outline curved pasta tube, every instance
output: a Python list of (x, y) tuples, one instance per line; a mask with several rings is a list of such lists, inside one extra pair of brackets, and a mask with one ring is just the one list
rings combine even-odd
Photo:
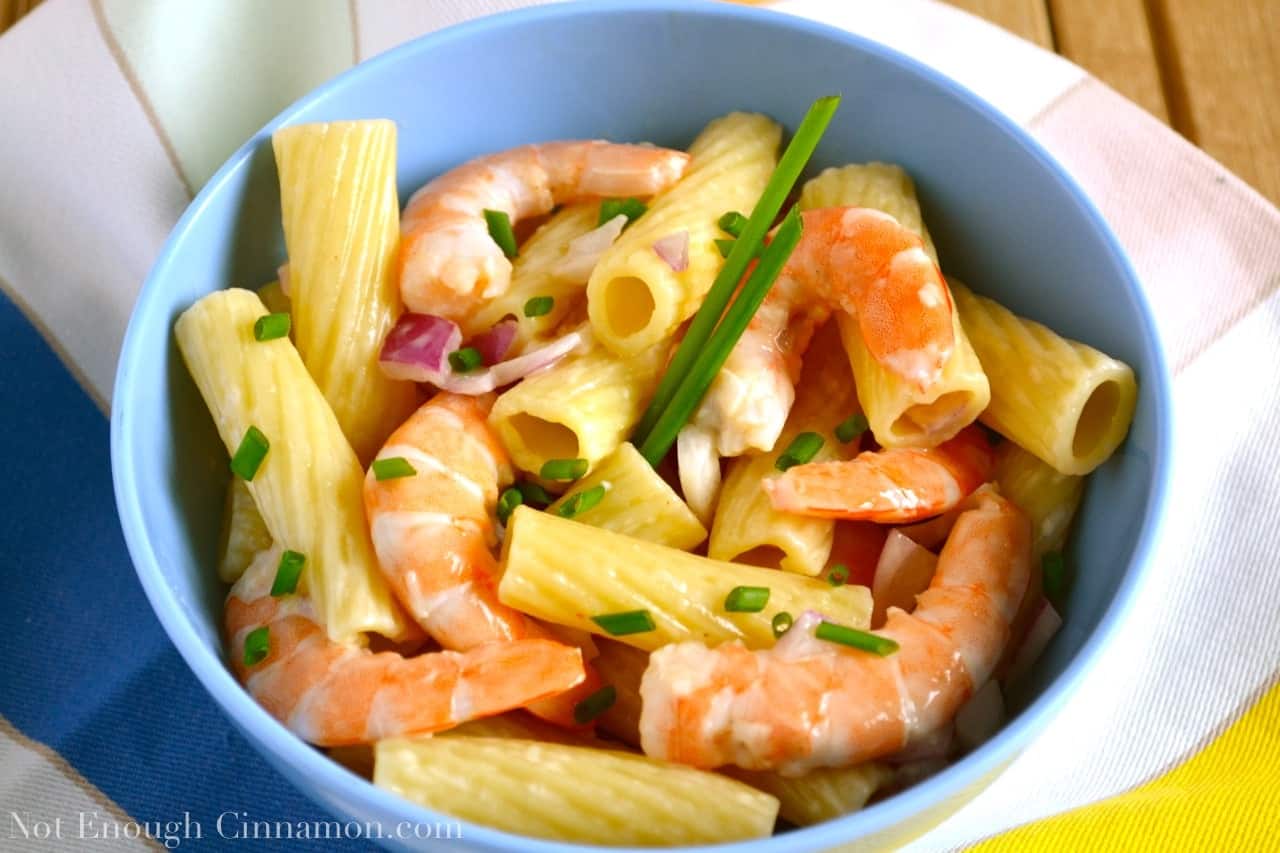
[(1027, 514), (1032, 523), (1033, 539), (1032, 556), (1037, 560), (1045, 553), (1063, 550), (1071, 523), (1082, 497), (1084, 480), (1082, 476), (1063, 474), (1009, 440), (997, 450), (996, 479), (1002, 494)]

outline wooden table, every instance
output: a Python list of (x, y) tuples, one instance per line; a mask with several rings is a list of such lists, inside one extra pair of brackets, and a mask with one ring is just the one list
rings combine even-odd
[[(1161, 119), (1221, 162), (1272, 201), (1280, 204), (1280, 0), (946, 0), (1074, 61)], [(6, 30), (41, 0), (0, 0), (0, 32)]]

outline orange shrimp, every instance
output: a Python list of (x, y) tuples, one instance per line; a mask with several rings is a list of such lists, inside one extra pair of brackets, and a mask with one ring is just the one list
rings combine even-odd
[(751, 450), (772, 451), (791, 403), (800, 358), (815, 328), (836, 310), (855, 316), (870, 355), (890, 372), (923, 390), (936, 382), (954, 347), (953, 303), (940, 271), (924, 250), (922, 239), (888, 215), (869, 208), (813, 209), (802, 214), (804, 234), (756, 315), (727, 359), (692, 420), (694, 428), (712, 432), (720, 456), (735, 456)]
[[(500, 602), (497, 593), (498, 565), (493, 551), (496, 541), (494, 514), (499, 489), (512, 481), (512, 470), (505, 452), (486, 420), (493, 397), (471, 397), (442, 392), (423, 405), (390, 436), (376, 458), (404, 458), (416, 472), (413, 476), (378, 481), (371, 468), (364, 485), (365, 508), (379, 565), (398, 600), (425, 631), (445, 648), (464, 651), (495, 640), (511, 641), (529, 638), (555, 639), (551, 632), (533, 618)], [(539, 703), (530, 709), (547, 720), (571, 725), (574, 704), (599, 685), (598, 677), (590, 668), (580, 689)]]
[[(369, 743), (382, 738), (439, 731), (473, 719), (503, 712), (576, 686), (584, 677), (580, 650), (540, 639), (480, 645), (464, 653), (444, 651), (405, 657), (394, 652), (375, 652), (329, 641), (310, 600), (301, 594), (274, 598), (269, 593), (282, 550), (277, 545), (260, 553), (233, 587), (226, 602), (225, 623), (234, 672), (257, 702), (295, 733), (315, 745), (334, 746)], [(254, 629), (267, 628), (267, 654), (259, 662), (245, 663), (245, 640)]]
[(981, 428), (971, 424), (951, 439), (933, 449), (901, 448), (863, 452), (851, 460), (810, 463), (792, 467), (781, 476), (762, 483), (775, 510), (809, 516), (890, 523), (909, 523), (947, 512), (994, 475), (994, 453)]
[(1010, 624), (1027, 584), (1031, 555), (1031, 528), (1025, 515), (991, 488), (975, 493), (943, 550), (935, 577), (911, 614), (893, 607), (879, 635), (895, 640), (901, 648), (885, 658), (818, 639), (812, 633), (821, 616), (807, 612), (772, 650), (749, 651), (737, 641), (711, 649), (695, 642), (671, 645), (654, 652), (642, 681), (641, 741), (647, 755), (709, 769), (730, 763), (748, 769), (771, 769), (795, 776), (819, 767), (844, 767), (896, 752), (949, 722), (964, 701), (988, 680), (1009, 638)]
[(550, 212), (555, 205), (596, 196), (650, 196), (670, 186), (681, 177), (689, 159), (685, 152), (640, 145), (625, 145), (596, 140), (551, 142), (522, 146), (476, 159), (432, 180), (411, 197), (401, 219), (400, 283), (403, 300), (410, 310), (459, 321), (485, 301), (503, 293), (510, 281), (511, 263), (490, 235), (483, 211), (503, 211), (512, 222)]

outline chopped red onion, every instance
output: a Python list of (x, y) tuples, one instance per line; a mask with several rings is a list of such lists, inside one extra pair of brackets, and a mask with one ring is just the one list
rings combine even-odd
[(481, 354), (484, 364), (491, 365), (501, 362), (508, 353), (517, 333), (518, 325), (516, 320), (508, 318), (499, 322), (488, 330), (474, 338), (471, 343)]
[(689, 234), (687, 230), (682, 230), (668, 235), (656, 241), (653, 245), (654, 252), (675, 272), (682, 272), (688, 268), (689, 260), (688, 250), (689, 246)]
[(290, 266), (287, 261), (278, 267), (277, 271), (277, 275), (281, 290), (285, 296), (291, 296), (290, 291)]
[(774, 647), (774, 652), (788, 662), (813, 657), (830, 655), (838, 648), (827, 641), (818, 639), (815, 635), (816, 628), (825, 618), (822, 613), (812, 610), (806, 610), (794, 619), (791, 628), (784, 633)]
[(679, 481), (684, 498), (689, 507), (704, 525), (710, 524), (713, 509), (721, 487), (721, 476), (720, 459), (715, 447), (714, 438), (710, 432), (692, 425), (686, 425), (677, 435), (677, 461)]
[(463, 337), (459, 328), (454, 322), (434, 315), (404, 313), (385, 340), (380, 355), (380, 363), (384, 373), (394, 379), (438, 384), (451, 373), (447, 355), (459, 348)]
[(909, 612), (914, 609), (916, 596), (928, 587), (934, 575), (938, 557), (895, 528), (888, 534), (877, 564), (872, 585), (873, 609), (872, 626), (877, 627), (882, 624), (888, 607), (897, 607)]
[(980, 689), (958, 710), (955, 720), (955, 728), (957, 739), (964, 750), (971, 751), (987, 741), (1001, 728), (1005, 719), (1005, 711), (1003, 697), (998, 683), (994, 680), (990, 680)]
[(910, 743), (897, 752), (885, 758), (890, 764), (901, 765), (924, 761), (945, 760), (951, 754), (956, 727), (953, 723), (949, 722), (931, 732), (913, 737)]
[(1006, 684), (1014, 683), (1035, 665), (1063, 623), (1061, 617), (1050, 603), (1044, 600), (1009, 668), (1004, 680)]
[(600, 226), (570, 241), (563, 256), (550, 271), (555, 277), (570, 282), (585, 282), (603, 254), (616, 240), (629, 220), (624, 214), (619, 214)]

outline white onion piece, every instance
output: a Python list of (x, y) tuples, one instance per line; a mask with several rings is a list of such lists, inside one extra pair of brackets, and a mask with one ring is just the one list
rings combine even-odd
[(887, 609), (891, 607), (897, 607), (909, 612), (915, 608), (915, 597), (929, 586), (935, 572), (938, 557), (896, 529), (888, 534), (877, 564), (872, 585), (873, 604), (872, 627), (878, 627), (883, 624)]
[(682, 230), (666, 236), (656, 241), (653, 245), (654, 251), (663, 261), (667, 263), (673, 272), (683, 272), (688, 268), (689, 260), (689, 234), (687, 230)]
[(685, 501), (704, 526), (710, 524), (713, 510), (721, 485), (720, 459), (715, 447), (714, 437), (710, 431), (688, 424), (677, 435), (677, 462), (680, 485)]
[(819, 639), (814, 635), (817, 627), (826, 618), (820, 613), (813, 610), (806, 610), (799, 616), (777, 642), (773, 650), (775, 654), (785, 661), (794, 661), (817, 656), (828, 655), (841, 647), (824, 640)]
[(277, 275), (281, 290), (285, 296), (290, 296), (290, 264), (287, 262), (278, 267), (277, 271)]
[(472, 340), (471, 344), (481, 354), (484, 364), (495, 364), (501, 362), (507, 355), (516, 336), (518, 329), (518, 321), (509, 318), (499, 322)]
[(437, 384), (451, 372), (447, 356), (461, 345), (462, 334), (456, 323), (434, 315), (404, 313), (384, 341), (379, 358), (383, 373), (394, 379)]
[(896, 529), (925, 549), (938, 550), (945, 542), (960, 513), (960, 508), (958, 507), (933, 518), (908, 525), (900, 526)]
[(914, 737), (908, 745), (885, 759), (890, 763), (900, 765), (916, 762), (936, 760), (946, 760), (951, 754), (956, 727), (951, 721), (931, 732)]
[(1044, 600), (1007, 672), (1005, 679), (1006, 684), (1014, 683), (1034, 666), (1062, 625), (1061, 617), (1050, 603)]
[(475, 372), (466, 374), (452, 373), (434, 382), (440, 389), (454, 393), (472, 396), (487, 393), (555, 364), (578, 347), (581, 342), (581, 333), (572, 332), (546, 345), (514, 358)]
[(971, 751), (987, 741), (1001, 728), (1005, 720), (1004, 699), (998, 684), (993, 678), (974, 694), (957, 712), (954, 725), (957, 740), (964, 750)]
[(603, 253), (614, 243), (629, 220), (624, 214), (619, 214), (598, 227), (570, 241), (563, 257), (558, 260), (551, 270), (553, 276), (564, 281), (577, 283), (586, 282)]

